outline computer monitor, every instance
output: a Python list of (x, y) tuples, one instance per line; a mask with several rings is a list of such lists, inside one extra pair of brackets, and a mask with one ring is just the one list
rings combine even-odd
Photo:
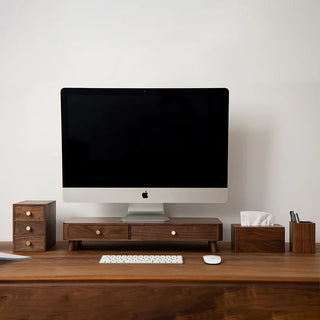
[(228, 186), (228, 123), (229, 91), (224, 88), (172, 88), (168, 89), (144, 88), (121, 89), (63, 88), (61, 92), (62, 134), (63, 193), (64, 201), (83, 202), (128, 203), (128, 213), (122, 221), (166, 221), (170, 219), (164, 214), (163, 203), (217, 203), (226, 202)]

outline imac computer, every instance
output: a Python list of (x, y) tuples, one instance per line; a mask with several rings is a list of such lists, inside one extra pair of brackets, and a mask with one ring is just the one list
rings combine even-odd
[(163, 203), (221, 203), (227, 201), (228, 179), (228, 115), (229, 93), (227, 88), (160, 88), (103, 89), (85, 88), (63, 88), (61, 91), (63, 196), (65, 201), (78, 202), (128, 203), (128, 214), (121, 219), (126, 222), (160, 222), (169, 220), (164, 211)]

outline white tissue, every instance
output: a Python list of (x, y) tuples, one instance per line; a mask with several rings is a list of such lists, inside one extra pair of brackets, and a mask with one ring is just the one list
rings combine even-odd
[(274, 219), (275, 219), (274, 215), (266, 212), (256, 211), (240, 211), (241, 226), (272, 226), (274, 223)]

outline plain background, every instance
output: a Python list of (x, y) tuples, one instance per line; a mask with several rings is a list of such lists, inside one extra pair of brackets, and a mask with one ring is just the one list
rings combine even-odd
[(0, 183), (0, 240), (12, 240), (12, 203), (28, 199), (52, 199), (57, 201), (57, 239), (62, 240), (62, 221), (73, 216), (122, 216), (126, 210), (126, 205), (66, 203), (62, 200), (60, 112), (60, 88), (65, 87), (227, 87), (230, 91), (229, 198), (227, 204), (183, 204), (165, 205), (169, 216), (204, 217), (219, 217), (224, 224), (224, 241), (230, 241), (230, 224), (240, 222), (239, 210), (259, 210), (274, 213), (277, 222), (285, 226), (288, 241), (288, 222), (290, 209), (299, 212), (302, 220), (310, 220), (318, 223), (318, 238), (319, 242), (320, 176), (320, 32), (320, 2), (316, 0), (231, 0), (227, 1), (213, 0), (204, 1), (168, 0), (155, 1), (141, 0), (73, 0), (31, 0), (27, 1), (0, 0)]

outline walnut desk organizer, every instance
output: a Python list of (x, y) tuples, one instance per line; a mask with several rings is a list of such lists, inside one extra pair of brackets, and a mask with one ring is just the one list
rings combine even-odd
[(160, 241), (208, 241), (211, 249), (214, 253), (217, 249), (216, 242), (222, 240), (223, 236), (223, 226), (220, 220), (216, 218), (171, 218), (169, 222), (153, 223), (145, 223), (137, 222), (131, 223), (123, 222), (118, 218), (113, 217), (99, 218), (73, 218), (63, 223), (63, 240), (69, 240), (69, 251), (72, 251), (80, 247), (82, 241)]
[(315, 228), (316, 226), (314, 222), (308, 221), (302, 221), (299, 223), (295, 223), (289, 222), (290, 232), (290, 251), (297, 253), (315, 253)]
[(276, 224), (272, 226), (267, 227), (259, 226), (242, 226), (239, 224), (231, 224), (231, 245), (232, 249), (236, 252), (285, 252), (285, 229), (282, 225)]
[(13, 204), (13, 251), (45, 251), (52, 247), (56, 242), (56, 201), (23, 201), (18, 203)]

